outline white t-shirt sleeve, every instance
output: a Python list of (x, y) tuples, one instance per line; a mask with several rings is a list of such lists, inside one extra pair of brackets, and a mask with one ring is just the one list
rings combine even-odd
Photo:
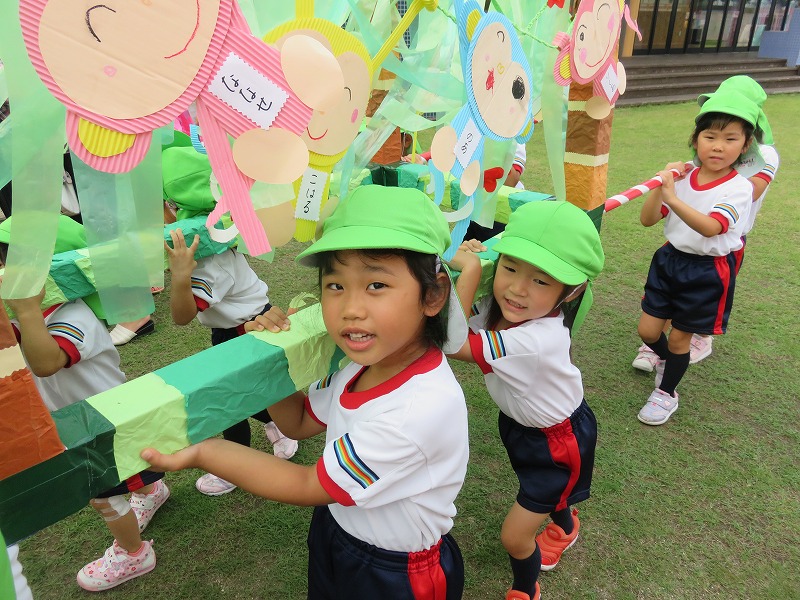
[(767, 145), (760, 145), (759, 149), (765, 161), (765, 166), (756, 176), (766, 180), (769, 184), (773, 181), (778, 169), (780, 161), (778, 153), (773, 146)]
[(728, 229), (733, 229), (739, 221), (746, 222), (750, 211), (750, 206), (752, 202), (752, 185), (738, 185), (734, 187), (730, 186), (714, 205), (711, 210), (710, 214), (716, 213), (721, 215), (728, 221)]
[(526, 328), (515, 328), (501, 331), (494, 331), (482, 329), (469, 335), (469, 341), (474, 358), (484, 374), (493, 373), (507, 386), (512, 394), (526, 394), (536, 377), (536, 373), (539, 366), (540, 353), (536, 337)]
[(197, 266), (193, 271), (191, 277), (191, 287), (193, 295), (209, 305), (212, 306), (220, 302), (230, 291), (234, 285), (234, 280), (230, 273), (216, 265), (215, 255), (198, 260)]
[(97, 318), (84, 302), (80, 300), (67, 303), (58, 308), (46, 322), (48, 332), (68, 355), (70, 359), (67, 368), (83, 360), (91, 359), (104, 349), (100, 343), (92, 343), (99, 325)]

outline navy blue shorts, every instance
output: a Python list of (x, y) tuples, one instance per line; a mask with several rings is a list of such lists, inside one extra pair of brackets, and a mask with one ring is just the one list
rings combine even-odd
[(570, 505), (588, 499), (590, 491), (597, 437), (597, 422), (594, 414), (585, 399), (571, 416), (561, 423), (544, 429), (523, 426), (500, 411), (499, 430), (501, 439), (506, 448), (512, 466), (520, 482), (520, 487), (516, 500), (525, 509), (538, 514), (545, 514), (566, 508)]
[(723, 256), (706, 256), (684, 253), (667, 243), (656, 251), (653, 257), (645, 286), (645, 293), (641, 303), (643, 312), (659, 319), (672, 319), (672, 326), (682, 331), (706, 335), (717, 335), (725, 333), (733, 301), (738, 260), (735, 251)]
[[(239, 330), (239, 327), (234, 327), (230, 328), (211, 328), (212, 333), (211, 340), (212, 346), (218, 345), (236, 338), (244, 334), (244, 332)], [(268, 302), (263, 309), (258, 313), (245, 321), (245, 322), (253, 320), (258, 316), (264, 314), (270, 310), (272, 305)]]
[(438, 544), (425, 551), (409, 553), (384, 550), (351, 536), (338, 525), (327, 506), (315, 507), (308, 537), (309, 556), (308, 575), (308, 600), (356, 600), (360, 599), (395, 600), (459, 600), (463, 597), (464, 569), (462, 555), (454, 539), (447, 533)]
[(133, 492), (143, 487), (161, 479), (164, 477), (164, 473), (146, 470), (130, 477), (116, 486), (96, 496), (98, 498), (107, 498)]

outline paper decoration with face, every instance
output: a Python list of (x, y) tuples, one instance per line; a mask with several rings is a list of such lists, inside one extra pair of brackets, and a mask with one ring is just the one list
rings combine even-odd
[[(335, 58), (314, 39), (300, 35), (280, 51), (251, 35), (242, 13), (233, 0), (173, 0), (166, 2), (111, 0), (95, 5), (92, 0), (21, 0), (20, 17), (27, 50), (40, 78), (54, 95), (67, 106), (67, 134), (71, 149), (92, 168), (113, 173), (129, 171), (141, 161), (149, 146), (153, 130), (174, 120), (195, 100), (211, 163), (223, 189), (223, 197), (206, 224), (212, 228), (222, 214), (229, 211), (237, 225), (225, 231), (211, 230), (218, 241), (231, 240), (240, 230), (251, 254), (265, 253), (271, 248), (255, 215), (247, 192), (255, 179), (273, 183), (290, 183), (307, 167), (308, 152), (300, 136), (311, 118), (312, 108), (324, 108), (338, 100), (342, 87), (341, 71)], [(232, 151), (227, 135), (236, 139)]]
[(444, 173), (448, 172), (460, 180), (461, 190), (468, 200), (457, 211), (447, 214), (448, 220), (458, 222), (452, 233), (452, 244), (445, 257), (449, 258), (461, 242), (469, 221), (475, 209), (475, 194), (482, 182), (484, 143), (486, 137), (499, 141), (514, 139), (521, 143), (528, 142), (533, 132), (532, 98), (531, 94), (532, 78), (530, 66), (513, 25), (504, 15), (496, 12), (485, 13), (474, 0), (456, 0), (454, 4), (459, 32), (459, 46), (468, 102), (456, 115), (451, 124), (440, 129), (434, 137), (431, 148), (430, 169), (435, 190), (435, 202), (440, 205), (444, 192)]
[[(314, 237), (318, 224), (331, 209), (325, 208), (328, 198), (331, 171), (336, 163), (343, 158), (358, 133), (367, 108), (374, 74), (411, 22), (422, 9), (435, 10), (437, 0), (414, 0), (408, 8), (405, 15), (387, 38), (373, 59), (361, 40), (330, 21), (313, 17), (313, 0), (296, 0), (297, 18), (267, 33), (264, 40), (282, 49), (286, 41), (297, 35), (304, 35), (316, 39), (335, 56), (341, 69), (344, 82), (336, 102), (322, 110), (314, 110), (310, 121), (301, 136), (309, 151), (309, 165), (303, 176), (295, 181), (295, 240), (308, 241)], [(276, 209), (261, 209), (268, 212)]]
[(560, 50), (555, 62), (554, 75), (557, 84), (568, 86), (573, 80), (584, 85), (593, 82), (594, 97), (587, 101), (586, 111), (592, 118), (601, 119), (608, 115), (613, 105), (626, 88), (626, 76), (624, 67), (617, 59), (616, 48), (618, 44), (623, 16), (630, 27), (642, 38), (636, 23), (631, 19), (629, 9), (623, 0), (583, 0), (578, 7), (574, 20), (571, 37), (564, 32), (556, 34), (553, 42)]

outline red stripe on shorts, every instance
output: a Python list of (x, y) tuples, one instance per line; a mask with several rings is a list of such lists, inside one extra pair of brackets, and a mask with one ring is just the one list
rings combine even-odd
[(555, 510), (561, 510), (568, 507), (567, 501), (579, 477), (581, 468), (581, 458), (577, 440), (572, 429), (571, 420), (567, 419), (562, 423), (542, 430), (546, 435), (550, 452), (555, 463), (566, 466), (570, 471), (570, 476), (568, 482), (563, 491)]
[(414, 598), (418, 600), (445, 600), (447, 593), (447, 583), (445, 574), (441, 566), (440, 555), (441, 540), (436, 544), (427, 550), (409, 553), (407, 571)]
[(723, 334), (722, 326), (727, 300), (727, 296), (729, 291), (731, 274), (729, 265), (726, 256), (718, 256), (714, 258), (715, 266), (723, 287), (723, 291), (718, 304), (717, 313), (714, 326), (714, 334), (719, 335)]

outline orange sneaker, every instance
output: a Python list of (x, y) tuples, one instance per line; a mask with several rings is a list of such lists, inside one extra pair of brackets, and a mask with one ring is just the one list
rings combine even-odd
[(511, 589), (506, 594), (505, 600), (540, 600), (541, 596), (539, 582), (537, 581), (535, 585), (535, 591), (532, 599), (528, 594), (517, 590)]
[(576, 543), (579, 531), (580, 523), (577, 510), (573, 509), (572, 513), (574, 524), (573, 530), (571, 534), (567, 535), (562, 528), (551, 521), (542, 532), (536, 537), (536, 542), (540, 549), (542, 558), (541, 571), (549, 571), (555, 568), (559, 561), (563, 552)]

